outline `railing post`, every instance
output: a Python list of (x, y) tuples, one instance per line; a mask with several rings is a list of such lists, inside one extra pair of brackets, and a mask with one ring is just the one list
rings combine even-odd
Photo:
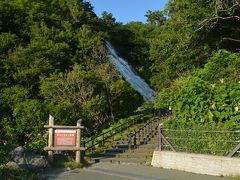
[(76, 151), (76, 163), (79, 163), (77, 164), (81, 163), (81, 153), (80, 149), (81, 145), (81, 128), (80, 130), (82, 120), (81, 119), (77, 121), (77, 127), (79, 127), (77, 130), (76, 146), (78, 149)]
[(227, 157), (233, 157), (236, 152), (237, 154), (237, 152), (240, 148), (240, 142), (234, 149), (234, 150), (229, 153)]
[(105, 145), (104, 144), (104, 134), (102, 134), (102, 141), (101, 146)]
[(146, 124), (143, 128), (143, 136), (144, 144), (146, 144)]
[(114, 136), (114, 131), (111, 132), (112, 140), (114, 143), (114, 138), (115, 134)]
[(91, 154), (93, 154), (93, 146), (94, 142), (92, 138), (91, 140)]
[(159, 124), (158, 131), (158, 150), (161, 151), (162, 151), (162, 124)]
[(132, 139), (130, 138), (132, 138), (131, 135), (132, 134), (129, 134), (128, 141), (128, 148), (131, 149), (132, 141)]
[(140, 146), (141, 143), (140, 138), (141, 128), (138, 132), (138, 143)]
[[(54, 136), (53, 138), (54, 134), (53, 136), (54, 131), (55, 130), (51, 127), (49, 129), (49, 138), (48, 143), (49, 141), (48, 147), (51, 148), (53, 147), (53, 140)], [(54, 117), (53, 116), (49, 114), (49, 126), (55, 126), (54, 125)], [(54, 151), (50, 150), (48, 152), (48, 157), (50, 161), (53, 161), (53, 152)]]
[(136, 140), (136, 131), (134, 131), (134, 148), (136, 148), (136, 143), (137, 145)]
[(84, 138), (83, 142), (84, 152), (83, 150), (82, 157), (86, 156), (85, 155), (85, 151), (86, 145), (86, 140)]
[(147, 135), (149, 134), (149, 123), (148, 121), (146, 125)]

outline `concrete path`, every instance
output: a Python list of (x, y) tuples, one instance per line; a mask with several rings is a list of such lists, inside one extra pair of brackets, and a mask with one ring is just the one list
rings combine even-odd
[(91, 166), (91, 167), (69, 171), (56, 175), (49, 177), (49, 179), (70, 180), (84, 179), (85, 180), (141, 180), (234, 180), (233, 178), (227, 177), (219, 177), (195, 174), (172, 170), (169, 170), (147, 166), (137, 165), (122, 165), (107, 163), (99, 163)]

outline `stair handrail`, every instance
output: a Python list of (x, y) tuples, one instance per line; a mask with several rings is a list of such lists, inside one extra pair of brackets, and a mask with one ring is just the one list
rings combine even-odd
[(149, 120), (141, 127), (136, 131), (130, 133), (128, 137), (128, 147), (130, 148), (132, 147), (132, 138), (136, 139), (133, 141), (134, 142), (133, 147), (136, 148), (137, 146), (137, 140), (136, 142), (137, 133), (140, 133), (142, 129), (143, 131), (149, 124), (154, 123), (156, 123), (156, 125), (155, 129), (156, 128), (158, 127), (158, 123), (155, 122), (159, 121), (156, 119), (152, 120)]
[[(144, 120), (141, 118), (145, 116), (142, 115), (140, 116), (138, 116), (138, 117), (131, 120), (129, 120), (126, 122), (110, 130), (105, 132), (92, 137), (90, 137), (90, 139), (86, 141), (87, 140), (83, 140), (83, 146), (85, 147), (85, 151), (89, 151), (88, 150), (93, 148), (95, 146), (101, 143), (103, 144), (105, 140), (106, 140), (112, 137), (118, 133), (124, 130), (133, 125), (138, 123), (139, 120)], [(101, 140), (97, 141), (96, 140), (102, 136), (103, 138)], [(112, 134), (109, 136), (105, 137), (103, 136), (107, 134)], [(88, 143), (92, 144), (88, 147), (85, 146), (88, 144), (90, 144)], [(121, 131), (118, 131), (119, 129)], [(93, 142), (96, 141), (95, 143)], [(117, 131), (115, 131), (116, 129)], [(92, 143), (90, 143), (91, 141)]]

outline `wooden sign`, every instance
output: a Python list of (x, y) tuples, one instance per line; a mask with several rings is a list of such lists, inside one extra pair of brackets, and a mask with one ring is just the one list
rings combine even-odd
[(76, 146), (76, 130), (68, 130), (58, 129), (54, 131), (54, 146)]
[(54, 125), (54, 117), (50, 115), (49, 116), (49, 125), (45, 125), (44, 127), (48, 129), (48, 136), (49, 134), (48, 143), (48, 147), (43, 148), (48, 151), (49, 159), (52, 160), (53, 158), (53, 151), (76, 151), (76, 162), (79, 163), (81, 162), (81, 151), (83, 151), (86, 149), (83, 147), (81, 147), (81, 129), (85, 129), (84, 128), (81, 124), (81, 120), (77, 121), (77, 125), (75, 126), (64, 126)]

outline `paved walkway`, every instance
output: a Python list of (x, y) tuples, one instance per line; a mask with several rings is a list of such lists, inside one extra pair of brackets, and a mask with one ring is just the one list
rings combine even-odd
[(91, 166), (91, 167), (80, 169), (73, 170), (62, 173), (58, 175), (53, 175), (48, 179), (71, 180), (83, 179), (86, 180), (234, 180), (229, 177), (219, 177), (195, 174), (172, 170), (168, 170), (164, 169), (151, 167), (147, 166), (137, 165), (122, 165), (106, 163), (99, 163)]

